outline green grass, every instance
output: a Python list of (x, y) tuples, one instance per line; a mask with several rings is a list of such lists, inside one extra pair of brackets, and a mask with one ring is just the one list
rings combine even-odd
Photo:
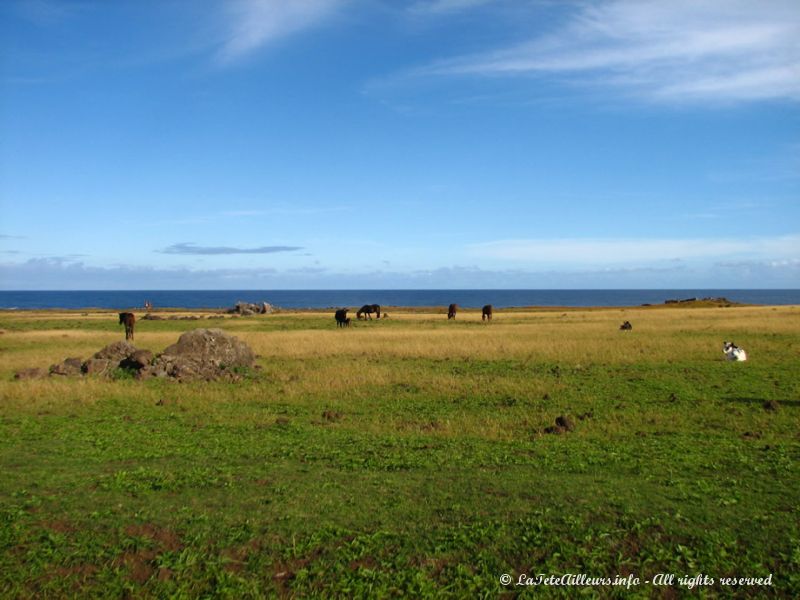
[[(620, 310), (500, 314), (490, 326), (468, 319), (449, 324), (439, 315), (409, 313), (337, 332), (329, 315), (280, 315), (220, 321), (160, 321), (139, 323), (136, 343), (158, 351), (193, 326), (223, 326), (255, 346), (261, 367), (236, 384), (84, 379), (10, 380), (16, 366), (44, 366), (66, 356), (86, 356), (122, 334), (108, 316), (0, 315), (0, 370), (0, 595), (4, 597), (343, 597), (576, 597), (577, 588), (501, 586), (499, 575), (583, 573), (600, 577), (706, 574), (718, 580), (714, 587), (690, 590), (684, 587), (585, 588), (584, 595), (607, 597), (797, 597), (800, 593), (800, 368), (800, 320), (795, 309), (728, 309), (626, 311), (636, 327), (630, 334), (617, 332)], [(722, 362), (720, 335), (730, 334), (751, 353), (747, 364)], [(772, 587), (724, 588), (717, 582), (723, 576), (765, 576), (772, 573)], [(573, 417), (575, 431), (559, 435), (543, 433), (561, 413)], [(777, 412), (764, 409), (767, 399), (779, 402)], [(477, 346), (464, 343), (483, 335)]]

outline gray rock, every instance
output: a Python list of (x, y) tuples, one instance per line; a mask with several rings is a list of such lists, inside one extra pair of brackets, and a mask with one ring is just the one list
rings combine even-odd
[(51, 375), (62, 375), (60, 376), (76, 375), (81, 373), (82, 364), (80, 358), (71, 357), (66, 359), (61, 363), (54, 364), (50, 367), (49, 371)]
[(105, 347), (94, 355), (93, 358), (100, 359), (108, 359), (118, 364), (122, 361), (130, 356), (137, 351), (136, 347), (126, 341), (119, 341)]
[(169, 376), (180, 381), (227, 379), (235, 379), (239, 377), (233, 369), (237, 367), (251, 367), (256, 359), (252, 350), (243, 342), (219, 329), (198, 329), (182, 334), (177, 343), (170, 346), (157, 358), (138, 372), (140, 378)]
[(110, 359), (104, 359), (90, 358), (82, 364), (82, 372), (88, 375), (104, 375), (108, 373), (114, 364)]
[(248, 316), (254, 314), (271, 314), (274, 310), (272, 305), (266, 302), (261, 302), (260, 304), (254, 303), (250, 303), (239, 301), (232, 308), (227, 311), (230, 314), (238, 314), (244, 316)]
[(177, 343), (170, 346), (165, 349), (162, 356), (189, 357), (215, 366), (234, 367), (238, 366), (245, 367), (253, 366), (255, 358), (254, 353), (244, 342), (220, 329), (208, 329), (202, 328), (190, 331), (181, 335)]
[(169, 376), (163, 364), (152, 364), (144, 367), (138, 371), (136, 375), (137, 379), (162, 378)]
[(151, 363), (154, 357), (153, 353), (148, 350), (137, 350), (119, 364), (123, 368), (139, 370)]

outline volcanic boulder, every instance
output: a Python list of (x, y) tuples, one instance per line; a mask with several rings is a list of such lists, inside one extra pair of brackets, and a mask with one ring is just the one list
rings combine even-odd
[(244, 316), (248, 316), (254, 314), (271, 314), (274, 310), (271, 304), (264, 302), (259, 304), (255, 303), (249, 303), (240, 301), (232, 308), (228, 310), (228, 313), (237, 314)]
[(196, 329), (182, 334), (177, 343), (167, 347), (160, 356), (139, 371), (140, 378), (169, 376), (181, 381), (200, 380), (209, 380), (222, 378), (237, 379), (236, 369), (252, 367), (255, 361), (255, 357), (251, 349), (244, 342), (220, 329)]
[(109, 359), (90, 358), (83, 363), (82, 368), (82, 372), (88, 375), (107, 375), (111, 368), (115, 367), (118, 365)]
[(95, 354), (92, 358), (99, 359), (107, 359), (115, 363), (115, 366), (132, 355), (137, 352), (137, 348), (127, 341), (118, 341), (107, 346)]
[(71, 357), (66, 359), (61, 363), (54, 364), (50, 367), (49, 371), (51, 375), (77, 375), (81, 373), (81, 362), (80, 358)]
[(151, 363), (154, 357), (153, 353), (148, 350), (136, 350), (120, 363), (120, 367), (130, 369), (138, 370), (145, 367)]

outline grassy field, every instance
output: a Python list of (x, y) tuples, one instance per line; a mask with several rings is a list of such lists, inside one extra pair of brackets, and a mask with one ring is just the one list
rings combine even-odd
[[(73, 355), (84, 359), (124, 335), (113, 313), (2, 312), (0, 327), (0, 598), (122, 597), (513, 597), (799, 597), (800, 581), (800, 307), (705, 308), (496, 311), (492, 324), (480, 323), (480, 313), (462, 311), (453, 323), (442, 314), (390, 309), (391, 318), (336, 330), (331, 313), (293, 313), (199, 321), (138, 321), (135, 345), (158, 353), (189, 328), (221, 327), (252, 345), (260, 366), (239, 383), (177, 383), (160, 380), (61, 378), (15, 381), (12, 374), (25, 367), (46, 367)], [(521, 574), (565, 575), (640, 577), (639, 586), (514, 586)], [(726, 363), (721, 352), (722, 340), (733, 340), (749, 352), (747, 363)], [(771, 586), (724, 585), (722, 577), (765, 577), (772, 574)], [(544, 433), (561, 414), (575, 421), (571, 433)], [(678, 577), (712, 576), (714, 584), (692, 588)], [(644, 583), (659, 573), (676, 575), (671, 587)], [(617, 330), (626, 318), (634, 324), (632, 333)]]

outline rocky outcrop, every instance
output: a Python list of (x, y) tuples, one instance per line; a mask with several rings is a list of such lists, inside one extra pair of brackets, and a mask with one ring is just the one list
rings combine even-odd
[(237, 379), (239, 375), (237, 370), (252, 367), (255, 361), (255, 356), (249, 346), (237, 338), (219, 329), (197, 329), (183, 334), (176, 343), (170, 346), (150, 364), (139, 371), (139, 378), (158, 377), (171, 377), (182, 381), (223, 379)]
[(71, 357), (66, 359), (61, 363), (53, 364), (49, 369), (49, 373), (53, 375), (65, 376), (81, 374), (82, 363), (80, 358)]
[(137, 348), (127, 341), (118, 341), (107, 346), (93, 355), (93, 358), (98, 359), (107, 359), (113, 362), (119, 363), (130, 356), (137, 351)]
[(115, 364), (111, 359), (106, 359), (90, 358), (82, 364), (82, 372), (87, 375), (105, 375), (109, 373), (111, 369), (117, 367), (119, 363)]
[(82, 375), (110, 376), (118, 369), (132, 371), (137, 378), (167, 377), (182, 381), (226, 379), (233, 381), (241, 379), (244, 370), (254, 367), (255, 355), (247, 344), (220, 329), (197, 329), (182, 334), (176, 343), (166, 348), (162, 354), (156, 356), (149, 350), (138, 349), (126, 341), (116, 342), (104, 348), (83, 362), (78, 358), (69, 358), (50, 367), (49, 372), (39, 368), (23, 369), (15, 374), (15, 380), (32, 379), (48, 375), (55, 376)]
[(263, 302), (259, 304), (242, 302), (240, 301), (232, 308), (226, 311), (231, 314), (238, 314), (243, 316), (247, 316), (255, 314), (271, 314), (274, 310), (273, 306), (267, 302)]
[(141, 369), (149, 365), (154, 360), (154, 354), (148, 350), (137, 350), (122, 361), (118, 364), (121, 368), (137, 370)]

